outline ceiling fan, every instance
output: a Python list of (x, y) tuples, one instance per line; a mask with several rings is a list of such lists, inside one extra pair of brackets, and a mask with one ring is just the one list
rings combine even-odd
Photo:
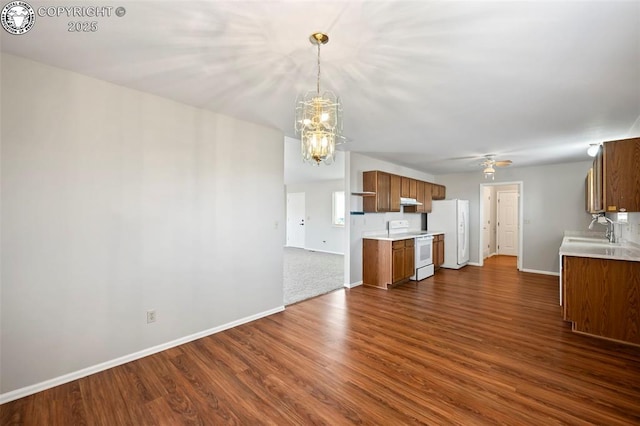
[(504, 167), (508, 166), (512, 164), (512, 160), (504, 160), (496, 161), (494, 153), (489, 155), (485, 155), (483, 161), (478, 164), (483, 168), (483, 172), (485, 179), (489, 179), (494, 180), (495, 176), (495, 167)]

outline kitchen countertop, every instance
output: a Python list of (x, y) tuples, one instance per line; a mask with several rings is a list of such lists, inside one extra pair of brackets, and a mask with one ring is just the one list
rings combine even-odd
[(572, 256), (631, 261), (640, 262), (640, 245), (629, 242), (611, 244), (605, 238), (599, 237), (589, 233), (581, 233), (578, 231), (566, 231), (562, 243), (559, 250), (559, 254), (563, 256)]
[(396, 241), (414, 238), (418, 236), (425, 235), (439, 235), (445, 233), (442, 231), (423, 230), (421, 231), (411, 231), (404, 233), (393, 234), (389, 235), (387, 231), (379, 232), (373, 232), (367, 235), (363, 235), (363, 239), (370, 239), (386, 241)]

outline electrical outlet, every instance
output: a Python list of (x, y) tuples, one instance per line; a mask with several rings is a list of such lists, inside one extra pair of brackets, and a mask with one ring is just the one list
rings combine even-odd
[(154, 310), (149, 310), (146, 312), (147, 322), (148, 323), (152, 323), (156, 321), (156, 311)]

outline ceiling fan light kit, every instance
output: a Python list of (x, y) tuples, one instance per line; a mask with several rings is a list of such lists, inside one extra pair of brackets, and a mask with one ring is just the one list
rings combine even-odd
[(494, 180), (495, 176), (495, 170), (493, 167), (489, 166), (483, 170), (483, 172), (485, 179), (489, 179)]
[(317, 46), (317, 79), (316, 90), (308, 92), (304, 96), (298, 97), (296, 104), (295, 132), (300, 136), (302, 157), (304, 161), (314, 163), (318, 165), (322, 162), (326, 164), (331, 164), (335, 157), (335, 146), (343, 142), (342, 131), (342, 107), (340, 98), (330, 91), (320, 92), (320, 46), (329, 42), (329, 37), (323, 33), (313, 33), (309, 38), (310, 42)]
[(484, 160), (479, 164), (483, 169), (483, 174), (485, 179), (489, 179), (494, 180), (496, 171), (494, 167), (504, 167), (508, 166), (512, 164), (512, 160), (505, 160), (497, 161), (494, 159), (495, 155), (486, 155)]

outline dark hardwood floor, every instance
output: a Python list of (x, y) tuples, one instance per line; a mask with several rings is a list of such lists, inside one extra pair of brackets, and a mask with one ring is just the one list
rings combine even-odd
[(388, 291), (363, 287), (338, 291), (288, 307), (284, 312), (0, 406), (2, 425), (39, 425), (322, 424), (460, 424), (465, 425), (498, 424), (523, 425), (582, 424), (619, 425), (640, 424), (640, 349), (572, 333), (559, 314), (557, 277), (517, 272), (513, 258), (495, 257), (487, 260), (483, 268), (468, 266), (459, 271), (441, 270), (433, 277), (419, 283), (411, 282)]

